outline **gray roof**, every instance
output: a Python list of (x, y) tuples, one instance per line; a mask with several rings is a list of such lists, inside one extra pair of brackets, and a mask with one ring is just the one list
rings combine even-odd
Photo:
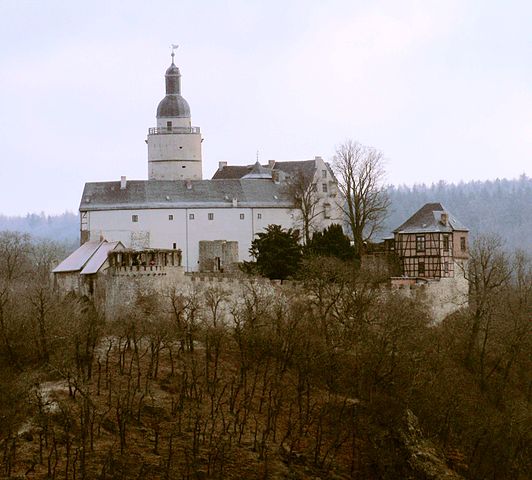
[[(458, 220), (440, 203), (428, 203), (411, 216), (410, 218), (395, 230), (394, 233), (422, 233), (439, 232), (468, 231), (468, 229)], [(442, 223), (442, 213), (446, 213), (448, 216), (447, 224)]]
[(272, 170), (266, 167), (261, 166), (258, 160), (254, 165), (250, 172), (243, 176), (242, 178), (247, 179), (260, 179), (258, 178), (267, 179), (272, 179)]
[(232, 179), (230, 180), (213, 180), (161, 181), (157, 180), (139, 181), (128, 181), (124, 190), (120, 190), (120, 182), (102, 182), (86, 183), (80, 205), (80, 211), (130, 209), (161, 208), (215, 208), (232, 207), (234, 198), (238, 201), (238, 206), (258, 208), (264, 207), (275, 208), (289, 208), (293, 205), (289, 195), (281, 184), (276, 184), (270, 179)]
[(188, 118), (191, 116), (190, 109), (188, 102), (179, 94), (168, 94), (161, 100), (158, 106), (156, 115), (158, 118), (163, 117), (181, 117)]
[[(292, 176), (297, 171), (301, 171), (306, 175), (313, 176), (316, 168), (316, 160), (303, 160), (301, 161), (290, 161), (276, 162), (274, 163), (273, 170), (280, 170)], [(257, 168), (257, 161), (254, 165), (240, 166), (242, 165), (224, 166), (218, 169), (213, 176), (212, 179), (235, 179), (244, 178)], [(268, 165), (260, 165), (263, 172), (272, 170)]]
[(118, 241), (112, 242), (103, 241), (100, 245), (96, 252), (92, 255), (83, 268), (80, 273), (82, 275), (90, 274), (94, 274), (98, 272), (107, 260), (109, 252), (118, 249), (122, 250), (125, 248), (122, 243)]
[(81, 275), (97, 273), (104, 264), (108, 257), (109, 252), (118, 248), (122, 250), (125, 248), (122, 243), (118, 241), (114, 242), (107, 242), (105, 239), (100, 241), (90, 241), (83, 244), (57, 266), (52, 272), (55, 273), (80, 272)]
[(80, 271), (95, 253), (104, 241), (91, 241), (85, 243), (82, 245), (64, 260), (53, 270), (53, 273), (60, 273)]

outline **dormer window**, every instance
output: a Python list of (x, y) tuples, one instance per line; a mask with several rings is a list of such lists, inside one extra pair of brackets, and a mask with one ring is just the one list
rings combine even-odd
[(167, 131), (170, 132), (172, 131), (172, 121), (167, 121)]

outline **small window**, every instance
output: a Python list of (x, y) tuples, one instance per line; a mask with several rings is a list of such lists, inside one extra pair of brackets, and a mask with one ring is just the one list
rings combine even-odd
[(245, 214), (241, 213), (240, 216), (240, 220), (244, 220), (245, 218)]
[(194, 218), (194, 213), (190, 213), (189, 216), (189, 220), (194, 220), (195, 216)]
[(444, 263), (444, 273), (447, 274), (449, 273), (449, 263), (450, 262), (446, 261)]
[(138, 222), (139, 217), (137, 216), (139, 215), (132, 215), (132, 222), (136, 222), (134, 223)]
[(257, 214), (257, 219), (262, 219), (262, 214), (260, 213)]
[(214, 220), (214, 213), (208, 213), (208, 220)]
[(177, 249), (177, 243), (174, 242), (173, 244), (173, 248), (174, 250)]
[(449, 236), (446, 234), (444, 234), (443, 237), (443, 249), (446, 253), (449, 249)]
[(424, 252), (425, 250), (425, 235), (416, 235), (416, 251), (419, 252)]
[(167, 121), (167, 131), (170, 132), (172, 131), (172, 121)]
[(322, 170), (322, 178), (325, 178), (323, 179), (327, 178), (327, 170)]
[(168, 219), (169, 221), (173, 221), (174, 219), (174, 217), (171, 213), (169, 216), (168, 214)]
[(425, 263), (423, 262), (419, 262), (418, 265), (418, 275), (420, 276), (424, 276), (425, 274)]
[(330, 218), (330, 204), (326, 203), (323, 205), (324, 211), (323, 209), (324, 217), (326, 219)]
[(327, 193), (328, 189), (327, 184), (325, 183), (322, 184), (322, 189), (323, 193)]
[(466, 237), (462, 237), (464, 236), (460, 237), (460, 245), (461, 251), (465, 252), (466, 250)]

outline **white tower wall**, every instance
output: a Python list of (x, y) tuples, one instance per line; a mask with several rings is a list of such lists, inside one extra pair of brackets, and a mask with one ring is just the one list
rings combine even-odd
[(166, 95), (161, 101), (157, 109), (157, 127), (149, 129), (147, 141), (148, 149), (148, 180), (202, 180), (202, 166), (201, 137), (200, 128), (192, 126), (191, 121), (190, 109), (187, 102), (181, 95), (181, 73), (174, 63), (172, 53), (172, 63), (165, 73)]

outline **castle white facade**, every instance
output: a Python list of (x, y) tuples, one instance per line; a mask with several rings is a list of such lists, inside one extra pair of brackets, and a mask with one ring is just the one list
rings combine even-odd
[[(174, 62), (172, 53), (172, 63), (165, 73), (166, 95), (157, 107), (157, 126), (148, 130), (148, 180), (128, 180), (123, 176), (120, 181), (86, 183), (80, 205), (81, 243), (105, 239), (110, 242), (120, 242), (127, 248), (135, 250), (158, 249), (181, 250), (184, 271), (198, 271), (200, 263), (200, 242), (213, 242), (213, 265), (220, 270), (230, 263), (249, 259), (249, 248), (256, 235), (272, 223), (288, 228), (301, 228), (301, 216), (289, 187), (290, 180), (299, 175), (306, 175), (317, 199), (312, 227), (320, 230), (334, 223), (342, 223), (342, 215), (339, 207), (337, 182), (329, 166), (318, 156), (312, 160), (283, 162), (269, 161), (268, 165), (230, 166), (222, 162), (212, 180), (202, 180), (201, 132), (199, 128), (192, 126), (189, 104), (181, 95), (181, 74)], [(219, 258), (215, 247), (226, 242), (237, 242), (238, 258)], [(210, 250), (202, 248), (203, 255)]]

